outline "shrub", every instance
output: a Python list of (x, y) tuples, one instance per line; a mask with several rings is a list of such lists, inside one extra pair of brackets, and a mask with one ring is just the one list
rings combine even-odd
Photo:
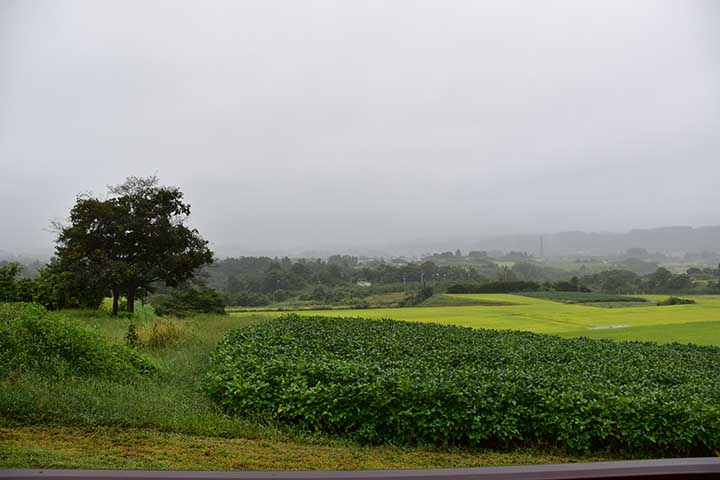
[(456, 445), (476, 447), (555, 446), (575, 452), (619, 451), (646, 454), (708, 454), (720, 447), (720, 377), (716, 374), (720, 358), (720, 348), (691, 346), (612, 342), (607, 340), (569, 339), (523, 332), (476, 330), (453, 326), (391, 321), (290, 315), (229, 333), (213, 352), (206, 385), (209, 395), (227, 411), (274, 420), (311, 430), (350, 435), (369, 443)]
[(128, 328), (124, 337), (125, 343), (128, 347), (132, 348), (136, 348), (141, 347), (142, 343), (138, 334), (136, 326), (134, 321), (130, 320), (128, 324)]
[(401, 301), (400, 306), (415, 306), (420, 304), (424, 302), (433, 296), (434, 292), (433, 288), (430, 286), (422, 286), (418, 291), (413, 294), (408, 295)]
[(482, 283), (453, 284), (448, 287), (447, 293), (454, 294), (481, 293), (507, 293), (538, 290), (540, 287), (539, 283), (524, 281), (498, 281), (494, 282)]
[(188, 289), (174, 291), (168, 296), (157, 297), (154, 307), (156, 314), (161, 316), (166, 315), (173, 315), (181, 317), (202, 313), (225, 314), (225, 307), (222, 297), (216, 290), (207, 288), (197, 289), (190, 288)]
[(231, 295), (228, 299), (228, 304), (236, 306), (249, 307), (260, 307), (269, 305), (271, 302), (267, 296), (263, 294), (259, 294), (244, 292), (242, 292), (235, 295)]
[(594, 292), (543, 291), (540, 292), (522, 292), (522, 296), (545, 299), (565, 303), (603, 303), (616, 302), (639, 303), (648, 301), (641, 297), (637, 297)]
[(697, 303), (692, 299), (682, 298), (671, 296), (666, 299), (661, 301), (656, 304), (659, 306), (684, 305), (685, 304), (693, 304)]
[(152, 372), (157, 368), (151, 359), (122, 345), (113, 344), (100, 334), (68, 319), (58, 318), (50, 319), (42, 306), (35, 304), (13, 303), (0, 303), (0, 377), (7, 375), (14, 371), (33, 370), (50, 374), (71, 373), (81, 375), (122, 375)]

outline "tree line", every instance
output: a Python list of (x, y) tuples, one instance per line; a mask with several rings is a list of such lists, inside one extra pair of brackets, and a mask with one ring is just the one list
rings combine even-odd
[(480, 281), (488, 279), (474, 266), (439, 266), (430, 261), (397, 265), (376, 261), (361, 265), (355, 256), (336, 255), (325, 259), (250, 257), (230, 258), (218, 261), (205, 269), (208, 285), (223, 292), (229, 304), (244, 306), (259, 306), (275, 301), (282, 301), (292, 296), (315, 301), (342, 300), (330, 297), (347, 294), (348, 289), (360, 294), (375, 292), (378, 286), (393, 286), (392, 290), (418, 289), (421, 284), (455, 281)]
[(420, 292), (421, 287), (432, 286), (437, 291), (446, 291), (450, 284), (477, 285), (492, 282), (524, 282), (542, 289), (628, 293), (720, 292), (720, 269), (689, 269), (685, 274), (675, 274), (650, 262), (630, 258), (619, 268), (594, 274), (565, 271), (534, 262), (528, 255), (519, 255), (512, 267), (495, 263), (483, 252), (475, 252), (480, 264), (439, 264), (444, 258), (461, 258), (461, 251), (441, 253), (418, 262), (401, 263), (378, 260), (365, 262), (351, 255), (335, 255), (326, 259), (253, 257), (230, 258), (214, 262), (213, 253), (197, 230), (186, 225), (191, 210), (179, 188), (160, 185), (158, 179), (154, 177), (129, 177), (122, 185), (110, 186), (104, 198), (88, 194), (78, 196), (66, 222), (56, 224), (57, 238), (54, 258), (31, 278), (22, 278), (19, 264), (0, 264), (0, 301), (35, 301), (50, 309), (71, 308), (97, 308), (106, 296), (112, 298), (112, 314), (117, 315), (123, 298), (127, 312), (133, 313), (135, 300), (159, 292), (166, 307), (181, 311), (189, 309), (188, 302), (220, 308), (221, 304), (255, 306), (293, 299), (325, 303), (340, 303), (378, 293), (397, 292)]

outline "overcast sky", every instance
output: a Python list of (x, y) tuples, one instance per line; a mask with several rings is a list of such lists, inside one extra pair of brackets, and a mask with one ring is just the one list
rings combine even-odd
[(0, 0), (0, 251), (27, 251), (51, 248), (50, 220), (65, 218), (79, 192), (105, 193), (105, 185), (121, 183), (126, 176), (157, 174), (163, 183), (180, 186), (193, 208), (192, 222), (220, 253), (281, 253), (395, 244), (427, 238), (568, 230), (617, 231), (664, 225), (720, 224), (720, 1), (496, 1), (272, 1), (140, 1)]

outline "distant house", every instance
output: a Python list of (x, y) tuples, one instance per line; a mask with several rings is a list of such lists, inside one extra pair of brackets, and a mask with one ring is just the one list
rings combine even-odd
[(358, 286), (365, 287), (369, 287), (373, 284), (371, 282), (367, 281), (359, 281), (355, 284)]

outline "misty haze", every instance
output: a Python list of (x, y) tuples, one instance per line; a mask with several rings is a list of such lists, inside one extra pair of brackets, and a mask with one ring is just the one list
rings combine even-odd
[(391, 480), (399, 469), (450, 469), (417, 473), (427, 480), (498, 477), (579, 480), (583, 478), (718, 478), (720, 468), (720, 1), (705, 0), (0, 0), (0, 479), (135, 478), (208, 478), (277, 478), (329, 478), (341, 469), (357, 480)]
[(200, 7), (194, 2), (1, 1), (0, 8), (0, 159), (4, 186), (0, 191), (0, 250), (50, 253), (50, 221), (65, 218), (78, 192), (100, 193), (130, 175), (158, 175), (164, 183), (180, 186), (193, 205), (193, 221), (220, 254), (298, 254), (309, 251), (340, 252), (462, 237), (552, 233), (561, 231), (616, 232), (675, 225), (718, 225), (720, 162), (720, 68), (719, 7), (713, 2), (452, 2), (448, 5), (433, 2), (214, 2)]

